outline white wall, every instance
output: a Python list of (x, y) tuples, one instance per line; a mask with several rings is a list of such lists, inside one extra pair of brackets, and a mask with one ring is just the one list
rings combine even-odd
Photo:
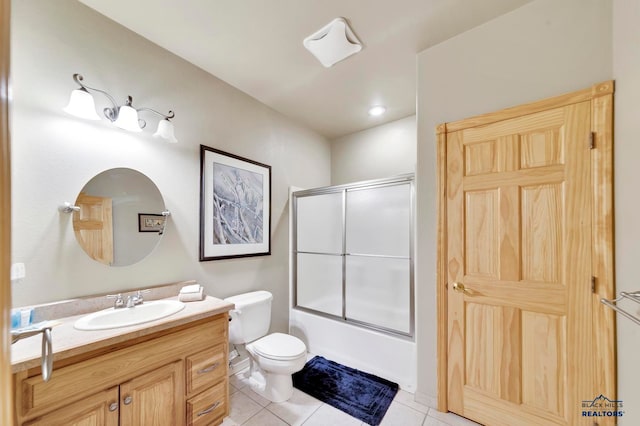
[[(638, 163), (640, 157), (640, 145), (637, 140), (640, 133), (640, 57), (638, 51), (640, 44), (640, 0), (613, 0), (613, 75), (616, 81), (614, 133), (615, 137), (614, 151), (615, 245), (616, 281), (617, 292), (640, 290), (640, 281), (637, 268), (640, 251), (640, 222), (637, 217), (640, 206), (636, 181), (640, 178)], [(618, 379), (618, 398), (623, 400), (625, 413), (619, 425), (640, 425), (640, 393), (637, 388), (640, 381), (640, 367), (637, 360), (640, 353), (640, 327), (628, 320), (618, 315), (617, 327)], [(634, 313), (640, 316), (640, 310), (635, 309)], [(634, 307), (625, 304), (626, 310)]]
[(415, 172), (416, 158), (416, 117), (414, 115), (402, 119), (351, 134), (335, 139), (331, 142), (331, 177), (332, 185), (336, 185), (380, 178)]
[[(45, 302), (78, 296), (190, 279), (200, 280), (209, 294), (221, 297), (257, 289), (267, 289), (275, 295), (272, 329), (286, 331), (288, 317), (288, 187), (292, 185), (309, 188), (330, 184), (330, 147), (328, 141), (205, 72), (72, 0), (43, 1), (35, 0), (12, 1), (12, 100), (13, 262), (25, 262), (27, 275), (23, 282), (12, 285), (14, 306)], [(155, 182), (172, 214), (161, 242), (153, 254), (135, 266), (111, 268), (90, 260), (75, 241), (70, 216), (58, 213), (57, 206), (66, 201), (74, 201), (81, 188), (97, 173), (115, 167), (128, 167), (141, 171)], [(199, 228), (199, 147), (201, 143), (272, 166), (272, 256), (205, 262), (198, 262)], [(151, 138), (158, 119), (151, 115), (144, 115), (150, 128), (138, 134), (121, 131), (106, 121), (87, 122), (61, 112), (75, 84), (70, 77), (77, 72), (83, 74), (88, 85), (107, 90), (121, 102), (130, 93), (136, 106), (146, 106), (162, 111), (174, 110), (177, 144), (167, 144)], [(105, 99), (95, 94), (99, 110), (108, 105)]]
[(435, 304), (436, 228), (436, 150), (434, 129), (438, 124), (529, 102), (589, 87), (594, 83), (612, 78), (612, 6), (610, 0), (538, 0), (420, 53), (418, 57), (418, 180), (418, 243), (417, 266), (418, 382), (417, 399), (432, 403), (436, 395), (436, 308)]

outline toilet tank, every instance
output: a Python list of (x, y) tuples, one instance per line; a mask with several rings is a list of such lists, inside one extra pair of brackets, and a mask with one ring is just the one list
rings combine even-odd
[(235, 304), (235, 309), (230, 311), (231, 320), (229, 324), (229, 341), (233, 344), (242, 344), (251, 342), (267, 334), (270, 326), (272, 294), (267, 291), (256, 291), (233, 296), (223, 300)]

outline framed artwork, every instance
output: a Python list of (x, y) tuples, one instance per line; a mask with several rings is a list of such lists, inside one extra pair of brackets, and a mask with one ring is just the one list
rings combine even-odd
[(201, 174), (200, 189), (200, 241), (199, 260), (204, 261), (254, 256), (270, 255), (271, 171), (271, 167), (239, 156), (201, 145), (200, 154), (200, 170)]
[(138, 213), (138, 228), (139, 232), (154, 232), (158, 233), (163, 231), (164, 226), (165, 218), (162, 214), (158, 214)]

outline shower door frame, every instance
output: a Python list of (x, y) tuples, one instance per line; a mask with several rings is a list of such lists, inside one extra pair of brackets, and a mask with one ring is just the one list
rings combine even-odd
[[(347, 184), (296, 191), (292, 193), (292, 248), (291, 252), (292, 272), (292, 308), (298, 310), (341, 322), (380, 332), (392, 336), (414, 341), (415, 331), (415, 273), (414, 268), (415, 240), (414, 236), (415, 224), (415, 179), (414, 174), (402, 174), (394, 177), (370, 180)], [(356, 253), (346, 253), (346, 246), (347, 207), (346, 203), (347, 191), (369, 189), (408, 184), (410, 192), (409, 199), (409, 272), (409, 333), (355, 319), (346, 318), (346, 260), (348, 256), (363, 255)], [(297, 246), (298, 239), (297, 230), (298, 209), (297, 202), (298, 198), (317, 195), (342, 193), (342, 254), (298, 251)], [(329, 313), (298, 305), (297, 254), (310, 254), (340, 256), (342, 260), (342, 269), (341, 273), (342, 281), (342, 299), (341, 316), (335, 315)], [(396, 259), (405, 257), (386, 255), (366, 255), (373, 257)]]

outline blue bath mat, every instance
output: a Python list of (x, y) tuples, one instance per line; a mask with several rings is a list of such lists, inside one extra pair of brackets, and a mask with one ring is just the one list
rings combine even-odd
[(293, 375), (293, 383), (296, 388), (370, 425), (376, 426), (380, 423), (398, 390), (398, 384), (389, 381), (374, 375), (351, 368), (326, 359), (320, 356), (316, 356), (307, 362), (304, 368)]

